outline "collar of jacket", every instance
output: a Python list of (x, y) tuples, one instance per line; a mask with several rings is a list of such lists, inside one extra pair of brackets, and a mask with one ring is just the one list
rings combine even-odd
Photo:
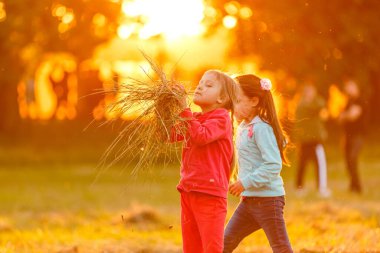
[(252, 122), (246, 123), (243, 122), (244, 125), (246, 126), (254, 124), (260, 122), (262, 122), (262, 120), (258, 115), (254, 117), (251, 121)]
[(217, 108), (215, 109), (205, 113), (201, 112), (195, 112), (194, 115), (195, 117), (200, 118), (207, 118), (211, 115), (218, 114), (223, 114), (227, 113), (228, 115), (228, 110), (223, 108)]

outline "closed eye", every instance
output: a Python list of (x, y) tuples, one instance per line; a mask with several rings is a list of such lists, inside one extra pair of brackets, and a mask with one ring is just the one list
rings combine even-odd
[(205, 86), (208, 87), (212, 87), (213, 86), (213, 82), (209, 80), (205, 81)]

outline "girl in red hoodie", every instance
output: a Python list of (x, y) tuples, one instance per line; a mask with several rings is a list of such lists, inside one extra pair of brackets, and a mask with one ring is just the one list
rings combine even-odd
[[(172, 141), (184, 141), (182, 155), (180, 181), (177, 187), (181, 195), (181, 221), (184, 253), (221, 253), (223, 249), (223, 233), (227, 209), (227, 196), (231, 165), (233, 161), (233, 125), (228, 111), (233, 109), (235, 98), (236, 83), (231, 77), (224, 73), (216, 70), (209, 70), (204, 73), (195, 91), (193, 101), (202, 109), (202, 113), (193, 113), (187, 106), (185, 95), (181, 101), (184, 109), (180, 116), (185, 119), (186, 129), (186, 134), (182, 135), (173, 129), (172, 134)], [(182, 90), (183, 87), (176, 87)]]

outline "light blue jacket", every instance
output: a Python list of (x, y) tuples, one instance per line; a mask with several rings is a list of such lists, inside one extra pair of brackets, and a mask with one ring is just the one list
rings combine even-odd
[(236, 143), (238, 154), (239, 171), (238, 176), (245, 189), (240, 196), (270, 197), (277, 196), (281, 196), (285, 195), (285, 192), (282, 179), (280, 174), (282, 167), (282, 161), (280, 153), (272, 127), (266, 123), (257, 115), (249, 124), (243, 122), (239, 125)]

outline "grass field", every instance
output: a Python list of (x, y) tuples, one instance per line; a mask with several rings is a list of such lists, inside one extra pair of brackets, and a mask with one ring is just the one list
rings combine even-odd
[[(0, 147), (0, 253), (44, 252), (69, 253), (164, 252), (181, 252), (180, 214), (179, 195), (175, 188), (179, 178), (178, 165), (153, 168), (151, 173), (143, 173), (136, 179), (131, 179), (128, 169), (115, 167), (100, 175), (99, 179), (94, 182), (97, 174), (95, 168), (96, 162), (90, 159), (82, 159), (81, 152), (85, 155), (92, 152), (82, 147), (61, 150), (29, 146), (8, 145)], [(313, 169), (309, 167), (307, 178), (308, 193), (301, 198), (296, 195), (293, 187), (295, 174), (294, 167), (284, 168), (283, 175), (287, 192), (287, 201), (285, 209), (285, 217), (291, 242), (295, 252), (380, 252), (380, 155), (380, 145), (366, 145), (361, 158), (361, 169), (364, 192), (361, 196), (351, 194), (346, 191), (348, 180), (343, 164), (340, 151), (336, 145), (330, 145), (328, 149), (329, 185), (333, 192), (332, 198), (326, 199), (320, 198), (315, 190)], [(259, 231), (244, 240), (236, 252), (271, 252), (269, 245), (263, 232)], [(230, 196), (228, 217), (230, 217), (239, 200)], [(95, 153), (105, 149), (98, 147)]]

